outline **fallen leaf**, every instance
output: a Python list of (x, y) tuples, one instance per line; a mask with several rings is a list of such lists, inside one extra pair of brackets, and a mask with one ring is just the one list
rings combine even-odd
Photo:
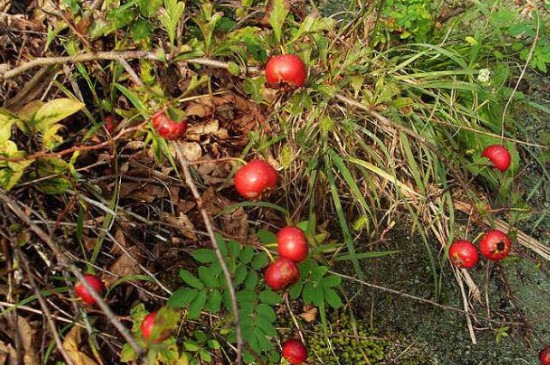
[(81, 328), (77, 326), (74, 326), (65, 337), (62, 345), (71, 359), (75, 365), (98, 365), (95, 361), (87, 355), (79, 350), (79, 346), (82, 340), (81, 335)]
[(122, 277), (135, 275), (140, 273), (140, 267), (138, 261), (140, 257), (138, 253), (138, 249), (135, 245), (127, 249), (127, 253), (123, 253), (111, 266), (109, 270), (112, 273), (116, 276), (110, 275), (104, 277), (105, 286), (110, 287), (114, 282)]
[(192, 103), (186, 108), (186, 113), (187, 117), (194, 116), (201, 118), (205, 118), (206, 116), (210, 116), (214, 113), (213, 112), (212, 108), (204, 104)]
[(195, 228), (193, 224), (187, 215), (180, 213), (180, 217), (176, 217), (170, 214), (165, 212), (160, 212), (160, 218), (164, 221), (174, 226), (186, 237), (194, 241), (198, 241), (198, 238), (194, 232)]
[(202, 135), (211, 134), (217, 132), (219, 129), (219, 121), (217, 120), (211, 120), (210, 122), (190, 125), (187, 131), (187, 135)]
[(4, 342), (0, 341), (0, 365), (4, 365), (6, 364), (6, 360), (8, 360), (8, 365), (17, 365), (17, 354), (15, 350), (12, 346), (11, 344), (6, 345)]
[(39, 359), (35, 349), (33, 345), (35, 344), (33, 337), (33, 330), (29, 323), (26, 319), (22, 317), (18, 317), (18, 326), (19, 334), (21, 341), (22, 348), (24, 349), (24, 355), (23, 360), (25, 365), (39, 365)]
[(200, 143), (192, 142), (182, 142), (180, 144), (182, 151), (183, 154), (188, 161), (195, 161), (201, 158), (202, 156), (202, 149), (199, 144)]
[(318, 310), (316, 307), (312, 307), (312, 308), (306, 310), (299, 316), (307, 322), (310, 323), (316, 320), (318, 312)]

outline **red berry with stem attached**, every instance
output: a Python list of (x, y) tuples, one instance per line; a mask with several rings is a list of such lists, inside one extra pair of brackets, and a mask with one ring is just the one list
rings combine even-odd
[(239, 194), (245, 198), (253, 200), (261, 199), (261, 197), (270, 191), (277, 184), (277, 172), (268, 162), (261, 160), (253, 160), (236, 172), (234, 180), (235, 187)]
[(460, 268), (464, 268), (468, 269), (473, 267), (477, 264), (479, 257), (477, 250), (474, 245), (470, 242), (465, 240), (458, 240), (453, 242), (453, 243), (449, 249), (449, 258), (452, 264)]
[(483, 256), (490, 260), (497, 261), (501, 260), (508, 256), (509, 252), (511, 248), (511, 242), (508, 236), (504, 233), (498, 230), (494, 229), (487, 232), (480, 242), (479, 247)]
[(291, 364), (300, 364), (306, 361), (308, 356), (306, 347), (299, 341), (294, 339), (290, 339), (283, 345), (282, 352), (282, 356)]
[(308, 245), (306, 237), (304, 233), (300, 228), (292, 226), (288, 226), (281, 229), (277, 235), (278, 251), (280, 256), (286, 258), (290, 259), (295, 262), (302, 262), (308, 257)]
[(301, 59), (297, 56), (292, 54), (273, 56), (266, 64), (265, 73), (266, 79), (269, 84), (286, 84), (293, 87), (302, 87), (305, 83), (307, 76), (307, 70), (305, 65)]
[[(75, 292), (78, 297), (80, 297), (85, 304), (92, 305), (96, 303), (96, 301), (86, 287), (80, 282), (75, 285)], [(90, 274), (85, 274), (84, 277), (86, 281), (98, 295), (102, 295), (104, 288), (104, 286), (100, 278), (94, 275)]]
[(142, 334), (144, 338), (152, 342), (158, 343), (163, 341), (167, 339), (171, 335), (171, 331), (167, 330), (158, 335), (157, 338), (151, 338), (156, 323), (155, 322), (157, 312), (152, 312), (145, 316), (142, 322), (141, 327)]
[(300, 277), (300, 272), (298, 268), (295, 263), (291, 260), (286, 258), (277, 258), (274, 262), (270, 264), (266, 270), (264, 275), (267, 285), (271, 287), (275, 291), (283, 289), (289, 285), (296, 283)]
[(119, 122), (115, 117), (111, 116), (107, 116), (103, 119), (105, 120), (106, 127), (110, 135), (111, 134), (112, 134), (118, 126)]
[(550, 346), (547, 346), (547, 347), (540, 351), (539, 354), (539, 359), (541, 364), (544, 365), (550, 365)]
[(483, 151), (482, 156), (488, 158), (493, 164), (496, 168), (502, 172), (506, 171), (509, 167), (511, 163), (511, 157), (509, 152), (504, 146), (500, 145), (490, 145)]
[(175, 140), (179, 139), (184, 136), (187, 129), (187, 121), (184, 119), (179, 122), (172, 120), (168, 115), (166, 111), (160, 110), (152, 116), (152, 122), (154, 128), (160, 136), (168, 140)]

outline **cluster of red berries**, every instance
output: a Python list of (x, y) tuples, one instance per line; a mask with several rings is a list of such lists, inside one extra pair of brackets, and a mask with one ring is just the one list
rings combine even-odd
[[(483, 237), (479, 244), (480, 250), (483, 256), (492, 261), (500, 261), (508, 256), (511, 246), (511, 242), (508, 236), (500, 230), (493, 229), (487, 232)], [(477, 264), (479, 257), (476, 247), (470, 241), (464, 240), (457, 240), (449, 247), (449, 258), (452, 264), (458, 267), (467, 269), (472, 268)]]
[[(150, 312), (144, 319), (141, 325), (142, 334), (144, 338), (156, 343), (161, 342), (168, 338), (171, 334), (170, 331), (160, 334), (157, 338), (151, 339), (151, 337), (155, 323), (156, 312)], [(84, 283), (80, 282), (75, 285), (75, 294), (87, 305), (95, 305), (96, 301), (91, 294), (89, 290), (82, 284)], [(85, 274), (84, 279), (99, 296), (102, 296), (105, 289), (104, 284), (98, 276), (90, 274)]]
[[(299, 280), (301, 274), (296, 264), (303, 261), (308, 257), (309, 250), (306, 235), (300, 228), (293, 226), (286, 226), (277, 233), (277, 246), (279, 257), (271, 263), (265, 271), (264, 276), (267, 285), (276, 291), (283, 289)], [(253, 160), (237, 171), (234, 178), (235, 188), (242, 197), (252, 200), (257, 200), (269, 194), (275, 186), (278, 179), (276, 170), (268, 163), (262, 160)], [(307, 358), (307, 350), (301, 341), (290, 339), (283, 346), (283, 356), (290, 364), (302, 364)]]
[[(499, 230), (494, 229), (487, 232), (483, 237), (479, 245), (480, 250), (483, 256), (492, 261), (500, 261), (508, 256), (511, 246), (511, 242), (508, 236)], [(467, 269), (472, 268), (477, 264), (479, 257), (476, 247), (470, 241), (464, 240), (455, 240), (449, 249), (449, 258), (452, 264), (458, 267)], [(490, 145), (482, 151), (482, 156), (489, 159), (495, 167), (502, 172), (505, 172), (509, 167), (511, 163), (511, 157), (507, 149), (501, 145)]]

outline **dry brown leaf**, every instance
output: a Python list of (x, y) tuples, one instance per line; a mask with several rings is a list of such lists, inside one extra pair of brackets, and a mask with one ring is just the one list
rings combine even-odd
[(83, 236), (82, 239), (85, 247), (87, 251), (92, 251), (96, 245), (98, 239), (86, 236)]
[(198, 242), (198, 238), (194, 232), (195, 228), (193, 224), (187, 215), (180, 213), (180, 217), (176, 217), (170, 214), (165, 212), (160, 212), (160, 218), (164, 221), (172, 225), (176, 226), (183, 235), (188, 238)]
[(120, 190), (120, 194), (121, 198), (131, 198), (136, 200), (143, 201), (148, 203), (152, 203), (155, 199), (169, 197), (169, 193), (164, 186), (159, 185), (155, 184), (146, 184), (134, 182), (125, 182), (121, 184)]
[(246, 240), (248, 232), (248, 216), (243, 208), (241, 207), (230, 213), (223, 214), (223, 231), (228, 234), (233, 236), (242, 238)]
[(196, 203), (191, 201), (180, 200), (177, 204), (179, 213), (184, 214), (186, 214), (192, 210), (196, 205)]
[(6, 360), (8, 360), (8, 365), (17, 365), (17, 354), (15, 350), (12, 346), (11, 344), (6, 345), (4, 342), (0, 341), (0, 365), (2, 365), (6, 364)]
[(128, 276), (135, 275), (140, 273), (140, 267), (138, 263), (139, 257), (137, 246), (133, 246), (127, 249), (127, 253), (123, 253), (112, 265), (109, 270), (109, 271), (117, 276), (109, 275), (103, 278), (107, 287), (109, 287), (117, 280), (122, 277)]
[[(116, 228), (115, 232), (114, 237), (119, 244), (124, 247), (127, 247), (125, 236), (123, 232), (120, 228)], [(110, 252), (116, 255), (122, 253), (122, 251), (118, 244), (114, 244)]]
[(305, 321), (309, 323), (310, 323), (316, 320), (318, 312), (318, 309), (315, 307), (313, 307), (309, 309), (304, 308), (304, 312), (299, 316)]
[(195, 161), (201, 158), (202, 156), (202, 149), (198, 143), (194, 142), (182, 142), (180, 144), (182, 151), (183, 154), (188, 161)]
[(29, 323), (26, 319), (22, 317), (18, 317), (18, 326), (19, 334), (21, 341), (22, 348), (24, 349), (24, 355), (23, 360), (25, 365), (36, 365), (40, 364), (38, 356), (34, 347), (33, 335), (33, 331)]
[(76, 365), (98, 365), (95, 361), (87, 355), (79, 350), (79, 346), (82, 340), (81, 335), (81, 328), (77, 326), (74, 326), (65, 337), (63, 343), (63, 347), (66, 351), (68, 355), (74, 363)]
[(219, 121), (215, 119), (206, 123), (194, 124), (190, 126), (189, 127), (187, 131), (187, 135), (202, 135), (211, 134), (217, 132), (219, 129)]
[(209, 106), (203, 104), (191, 103), (186, 109), (186, 114), (188, 117), (192, 116), (196, 116), (200, 118), (204, 118), (213, 114), (213, 109)]

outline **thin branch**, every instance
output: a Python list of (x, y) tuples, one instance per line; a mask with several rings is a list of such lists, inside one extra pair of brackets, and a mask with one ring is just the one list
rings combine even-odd
[(231, 274), (229, 270), (216, 240), (213, 225), (209, 215), (204, 206), (201, 196), (191, 175), (189, 167), (190, 166), (189, 162), (185, 157), (182, 149), (179, 143), (175, 142), (174, 144), (178, 158), (184, 174), (185, 180), (191, 191), (202, 216), (207, 231), (218, 260), (223, 271), (229, 292), (236, 331), (237, 341), (237, 356), (236, 363), (241, 365), (242, 359), (242, 351), (244, 343), (238, 313), (238, 307), (235, 289), (232, 282)]
[(494, 320), (490, 318), (476, 315), (461, 309), (449, 306), (443, 305), (434, 301), (409, 294), (403, 292), (367, 282), (356, 278), (355, 277), (331, 271), (328, 272), (332, 274), (348, 280), (356, 282), (364, 286), (399, 296), (434, 306), (443, 310), (446, 310), (471, 316), (479, 320), (483, 320), (492, 323), (496, 323), (500, 325), (504, 323), (511, 325), (522, 326), (526, 323), (510, 322)]
[[(116, 61), (132, 59), (145, 59), (153, 61), (165, 61), (161, 56), (162, 52), (158, 50), (153, 52), (139, 51), (131, 51), (117, 52), (113, 51), (92, 53), (83, 53), (72, 56), (50, 57), (44, 57), (36, 58), (17, 67), (4, 71), (0, 70), (0, 80), (4, 80), (12, 78), (36, 67), (42, 66), (72, 63), (72, 64), (79, 63), (104, 60), (107, 61)], [(229, 63), (205, 58), (193, 58), (177, 62), (183, 62), (197, 64), (215, 68), (229, 69)], [(242, 74), (257, 73), (261, 70), (257, 67), (241, 67)]]
[(51, 333), (54, 339), (57, 348), (63, 357), (65, 361), (68, 365), (75, 365), (71, 358), (66, 351), (62, 343), (51, 313), (45, 300), (37, 286), (32, 273), (29, 262), (24, 254), (18, 247), (14, 247), (19, 258), (28, 276), (29, 282), (43, 311)]
[(85, 279), (82, 273), (75, 265), (71, 263), (67, 257), (54, 242), (52, 238), (30, 219), (20, 206), (19, 203), (6, 194), (4, 190), (0, 188), (0, 200), (42, 240), (44, 241), (54, 254), (59, 265), (64, 268), (70, 270), (77, 279), (87, 289), (107, 318), (122, 336), (140, 356), (143, 352), (132, 336), (128, 331), (116, 317), (114, 313), (99, 294), (95, 291)]

